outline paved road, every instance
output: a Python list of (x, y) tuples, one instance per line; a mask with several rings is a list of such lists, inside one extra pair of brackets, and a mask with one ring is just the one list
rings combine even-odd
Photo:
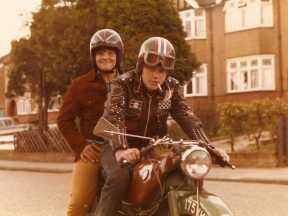
[(281, 216), (288, 215), (287, 211), (288, 191), (288, 185), (259, 184), (245, 183), (239, 183), (231, 182), (227, 183), (221, 182), (214, 182), (210, 181), (206, 183), (206, 189), (211, 192), (215, 193), (221, 197), (230, 207), (233, 211), (236, 216)]
[[(69, 191), (71, 174), (56, 174), (7, 171), (0, 171), (0, 189), (1, 193), (0, 204), (0, 215), (11, 216), (64, 216)], [(210, 182), (206, 182), (206, 189), (221, 196), (233, 210), (236, 216), (283, 216), (287, 214), (288, 186), (282, 185), (239, 183), (228, 182), (230, 183), (208, 181)]]
[(0, 189), (1, 193), (0, 200), (0, 215), (3, 216), (65, 216), (65, 209), (68, 197), (69, 183), (71, 174), (54, 174), (40, 173), (22, 172), (4, 171), (0, 171)]

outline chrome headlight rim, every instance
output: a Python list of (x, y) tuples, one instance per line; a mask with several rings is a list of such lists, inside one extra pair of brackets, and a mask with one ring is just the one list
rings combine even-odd
[[(212, 161), (211, 157), (209, 153), (205, 148), (198, 146), (192, 146), (192, 147), (184, 151), (181, 156), (181, 165), (180, 165), (183, 172), (189, 177), (195, 179), (203, 179), (209, 172), (212, 166)], [(205, 159), (201, 158), (200, 159), (201, 153), (203, 157), (203, 153), (204, 153)], [(190, 160), (194, 159), (194, 161)]]

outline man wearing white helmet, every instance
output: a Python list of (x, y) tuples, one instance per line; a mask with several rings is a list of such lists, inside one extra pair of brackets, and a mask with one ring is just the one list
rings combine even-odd
[[(121, 38), (118, 33), (111, 29), (103, 29), (95, 32), (90, 41), (90, 54), (92, 65), (92, 70), (85, 74), (73, 80), (64, 98), (64, 102), (60, 111), (57, 122), (60, 130), (73, 150), (75, 157), (75, 163), (73, 172), (71, 196), (67, 211), (67, 216), (86, 216), (94, 200), (97, 190), (98, 176), (100, 165), (100, 146), (104, 142), (102, 138), (93, 135), (92, 131), (95, 125), (103, 113), (104, 107), (104, 103), (110, 90), (110, 82), (116, 78), (117, 74), (121, 73), (121, 67), (123, 55), (123, 43)], [(75, 121), (77, 117), (79, 119), (80, 127), (77, 127)]]
[[(121, 131), (125, 131), (130, 134), (151, 137), (164, 137), (167, 133), (167, 119), (170, 114), (182, 128), (189, 137), (194, 140), (201, 140), (206, 143), (210, 143), (204, 132), (200, 121), (186, 104), (182, 94), (179, 82), (170, 76), (174, 68), (176, 56), (173, 45), (166, 39), (162, 37), (152, 37), (143, 42), (141, 46), (135, 71), (127, 72), (111, 83), (111, 91), (105, 105), (104, 113), (94, 130), (96, 134), (103, 121), (109, 122)], [(96, 214), (98, 216), (114, 216), (120, 206), (121, 202), (127, 194), (129, 183), (131, 179), (129, 168), (118, 166), (124, 160), (132, 164), (136, 163), (140, 158), (140, 149), (149, 143), (144, 140), (128, 137), (127, 140), (123, 139), (115, 139), (111, 142), (111, 146), (107, 144), (103, 146), (101, 156), (101, 162), (104, 172), (106, 178), (104, 188), (103, 186), (100, 199)], [(220, 150), (214, 150), (219, 152), (227, 161), (230, 157), (224, 152)], [(97, 134), (109, 139), (109, 137), (102, 134)]]

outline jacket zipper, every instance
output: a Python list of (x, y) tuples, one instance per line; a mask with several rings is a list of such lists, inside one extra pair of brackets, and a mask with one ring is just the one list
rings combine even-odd
[(148, 112), (146, 124), (144, 132), (144, 136), (146, 136), (147, 131), (150, 118), (151, 106), (152, 98), (153, 97), (149, 95), (148, 97), (149, 97)]

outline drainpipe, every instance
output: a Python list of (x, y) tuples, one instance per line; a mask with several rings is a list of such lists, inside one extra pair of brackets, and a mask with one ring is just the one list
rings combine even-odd
[(282, 22), (281, 17), (281, 5), (280, 5), (281, 0), (277, 0), (279, 1), (274, 1), (276, 2), (277, 16), (277, 26), (278, 24), (277, 33), (277, 40), (278, 48), (277, 46), (278, 56), (279, 74), (280, 83), (279, 90), (279, 94), (281, 98), (284, 96), (284, 79), (282, 67), (283, 62), (282, 45), (282, 37), (281, 26)]
[(206, 10), (208, 15), (209, 23), (208, 39), (210, 56), (210, 94), (210, 98), (213, 105), (214, 105), (215, 101), (215, 74), (214, 56), (214, 34), (213, 34), (214, 29), (213, 18), (212, 19), (213, 9), (215, 7), (207, 7)]
[[(281, 23), (282, 25), (281, 14), (281, 0), (277, 0), (279, 1), (274, 1), (276, 2), (277, 18), (277, 26), (278, 24), (277, 33), (277, 42), (278, 46), (277, 47), (278, 55), (279, 75), (280, 82), (279, 91), (279, 95), (282, 99), (284, 96), (284, 82), (283, 65), (282, 40)], [(282, 165), (288, 162), (288, 132), (287, 128), (288, 124), (287, 117), (283, 116), (280, 117), (279, 138), (279, 142), (276, 148), (278, 160), (279, 165)]]

